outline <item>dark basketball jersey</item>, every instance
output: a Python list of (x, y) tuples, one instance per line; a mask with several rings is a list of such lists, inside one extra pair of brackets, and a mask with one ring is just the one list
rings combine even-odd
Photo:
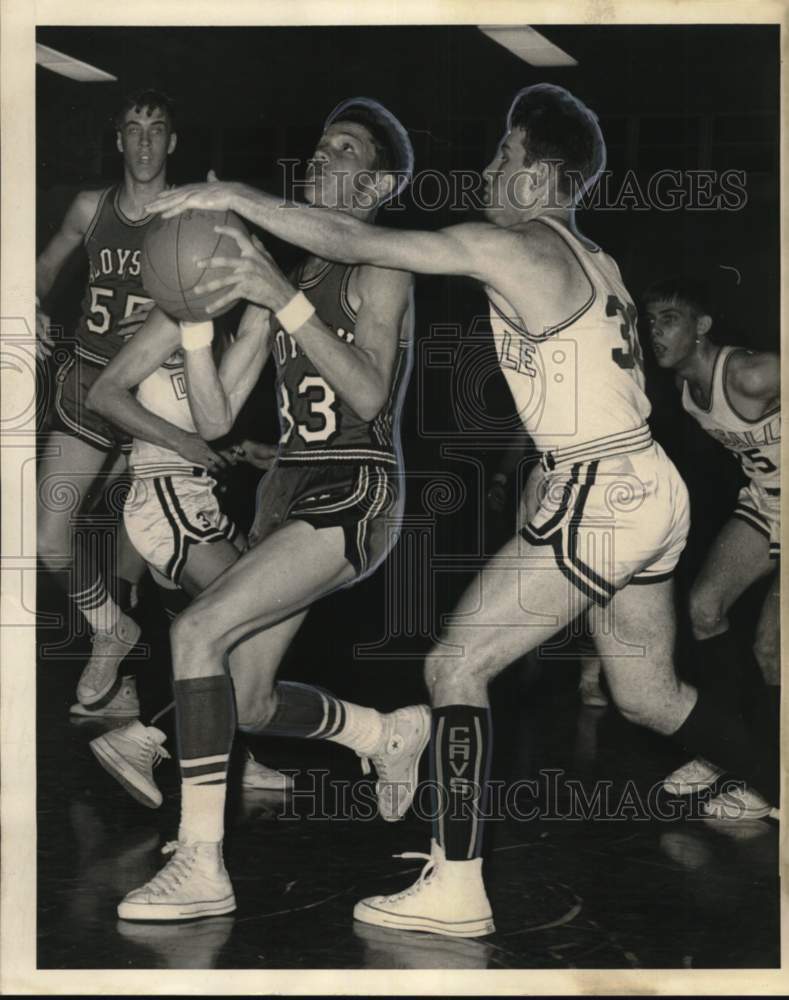
[(137, 306), (151, 301), (142, 288), (140, 261), (141, 251), (147, 227), (156, 216), (148, 216), (138, 221), (132, 221), (123, 214), (119, 204), (121, 188), (117, 185), (102, 192), (96, 212), (85, 236), (84, 243), (89, 261), (89, 277), (82, 305), (82, 315), (77, 327), (77, 342), (76, 353), (94, 364), (106, 365), (140, 326), (141, 322), (128, 321)]
[[(281, 431), (279, 461), (306, 464), (324, 461), (351, 463), (378, 463), (397, 464), (399, 460), (399, 408), (402, 390), (406, 384), (410, 361), (410, 340), (400, 338), (389, 396), (376, 418), (368, 422), (361, 418), (334, 391), (293, 338), (279, 327), (275, 333), (274, 352), (277, 370), (276, 386)], [(320, 319), (344, 342), (354, 343), (356, 315), (348, 299), (348, 288), (354, 266), (327, 262), (314, 276), (299, 279), (298, 286), (314, 306)]]

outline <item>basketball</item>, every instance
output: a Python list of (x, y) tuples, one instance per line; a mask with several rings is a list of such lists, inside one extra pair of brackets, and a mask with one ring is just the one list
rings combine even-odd
[(216, 256), (234, 258), (240, 256), (239, 247), (233, 237), (215, 232), (214, 227), (218, 225), (232, 226), (246, 234), (247, 230), (240, 218), (233, 212), (192, 209), (170, 219), (158, 217), (151, 222), (145, 237), (141, 259), (141, 273), (143, 288), (159, 307), (174, 318), (189, 322), (197, 322), (216, 317), (230, 310), (238, 299), (226, 305), (217, 312), (209, 314), (205, 308), (226, 293), (227, 288), (204, 294), (197, 294), (194, 290), (203, 278), (209, 280), (227, 275), (229, 268), (204, 268), (198, 262)]

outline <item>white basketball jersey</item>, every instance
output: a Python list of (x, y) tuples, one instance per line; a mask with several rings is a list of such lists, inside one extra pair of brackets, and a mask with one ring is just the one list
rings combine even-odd
[(590, 248), (561, 224), (549, 218), (540, 218), (564, 239), (586, 275), (590, 286), (588, 300), (562, 323), (542, 331), (526, 330), (516, 313), (498, 294), (489, 294), (491, 322), (500, 366), (511, 390), (524, 427), (541, 451), (570, 451), (573, 457), (614, 454), (651, 440), (646, 420), (651, 408), (645, 393), (642, 355), (636, 328), (637, 312), (614, 260), (597, 247)]
[[(136, 394), (137, 400), (144, 408), (184, 430), (194, 433), (195, 429), (188, 402), (183, 359), (180, 351), (174, 354), (139, 385)], [(176, 452), (136, 437), (133, 441), (129, 463), (134, 475), (139, 478), (189, 473), (195, 466)]]
[(707, 433), (737, 455), (747, 476), (768, 491), (777, 491), (780, 487), (780, 405), (756, 420), (752, 421), (740, 416), (731, 405), (726, 390), (726, 377), (729, 360), (735, 352), (743, 349), (735, 347), (721, 347), (714, 363), (708, 410), (694, 403), (687, 381), (683, 382), (682, 397), (683, 408), (694, 417)]

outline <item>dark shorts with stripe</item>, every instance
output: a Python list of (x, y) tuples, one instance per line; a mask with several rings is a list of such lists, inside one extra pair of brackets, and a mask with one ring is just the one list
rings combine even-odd
[(50, 420), (50, 429), (79, 438), (100, 451), (110, 451), (118, 449), (128, 453), (131, 449), (131, 437), (87, 407), (86, 403), (87, 395), (105, 366), (88, 360), (79, 354), (75, 354), (60, 366), (56, 375), (55, 400)]
[(648, 448), (631, 454), (575, 463), (550, 471), (538, 470), (536, 478), (527, 483), (521, 517), (525, 515), (521, 535), (532, 546), (551, 546), (559, 570), (586, 596), (603, 606), (625, 585), (659, 582), (671, 577), (686, 542), (689, 525), (689, 499), (685, 485), (675, 467), (655, 441)]
[(258, 490), (256, 515), (249, 537), (249, 547), (253, 548), (285, 523), (294, 520), (306, 521), (316, 529), (342, 527), (345, 539), (345, 557), (354, 567), (358, 577), (368, 574), (385, 558), (396, 540), (402, 513), (400, 475), (396, 466), (357, 464), (353, 465), (327, 462), (306, 467), (298, 464), (276, 464), (264, 477)]
[(768, 489), (751, 480), (739, 493), (733, 516), (747, 523), (766, 539), (769, 547), (769, 559), (780, 559), (780, 488)]
[(214, 479), (205, 475), (173, 475), (153, 478), (135, 478), (124, 506), (124, 523), (131, 542), (142, 558), (157, 571), (178, 585), (191, 549), (195, 546), (223, 541), (233, 542), (238, 536), (237, 527), (221, 509), (214, 492), (216, 484)]

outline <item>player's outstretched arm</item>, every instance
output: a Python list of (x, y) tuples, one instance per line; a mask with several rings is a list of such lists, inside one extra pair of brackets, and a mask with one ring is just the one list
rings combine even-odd
[(149, 314), (143, 326), (106, 367), (92, 387), (87, 398), (87, 407), (98, 412), (132, 436), (175, 451), (193, 463), (215, 469), (226, 464), (198, 435), (184, 430), (146, 409), (135, 398), (133, 390), (180, 347), (180, 330), (178, 324), (159, 309), (154, 307)]
[(50, 320), (49, 315), (41, 308), (41, 303), (50, 292), (65, 262), (81, 243), (97, 209), (100, 193), (89, 191), (78, 194), (67, 211), (59, 229), (36, 260), (36, 329), (40, 354), (47, 357), (51, 352), (53, 343), (49, 334)]
[(421, 273), (465, 275), (487, 281), (492, 269), (491, 257), (501, 250), (502, 230), (489, 223), (467, 223), (432, 232), (422, 231), (402, 231), (371, 225), (337, 211), (285, 201), (240, 183), (214, 182), (186, 186), (163, 193), (146, 207), (169, 218), (191, 208), (222, 210), (230, 209), (282, 239), (325, 259), (351, 263), (368, 263), (378, 266)]
[[(257, 381), (271, 350), (271, 326), (269, 310), (250, 304), (243, 314), (235, 340), (224, 353), (218, 369), (215, 363), (209, 340), (199, 348), (184, 351), (188, 401), (197, 431), (208, 440), (213, 440), (228, 433)], [(193, 326), (195, 331), (212, 326), (210, 322)]]

